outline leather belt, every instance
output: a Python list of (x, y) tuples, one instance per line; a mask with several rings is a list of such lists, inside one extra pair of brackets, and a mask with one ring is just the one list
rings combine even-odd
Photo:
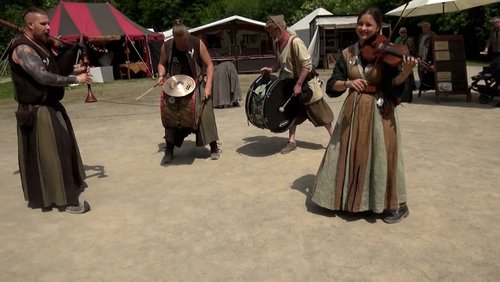
[(370, 85), (366, 86), (364, 90), (361, 92), (363, 93), (371, 95), (376, 95), (374, 94), (380, 93), (380, 88), (379, 88), (375, 86)]

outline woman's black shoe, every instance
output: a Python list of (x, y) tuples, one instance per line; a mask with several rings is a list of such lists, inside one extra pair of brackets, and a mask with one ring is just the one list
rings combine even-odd
[(400, 208), (391, 211), (391, 214), (383, 219), (386, 223), (390, 224), (399, 222), (403, 219), (409, 216), (409, 210), (407, 206), (408, 205), (401, 205)]

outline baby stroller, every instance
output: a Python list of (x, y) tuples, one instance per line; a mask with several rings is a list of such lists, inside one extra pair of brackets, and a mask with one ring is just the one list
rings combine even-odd
[(489, 66), (483, 67), (483, 70), (476, 75), (471, 77), (472, 81), (471, 85), (469, 88), (469, 90), (477, 91), (480, 95), (478, 99), (480, 104), (486, 104), (490, 102), (493, 98), (500, 95), (500, 60), (500, 56), (492, 61)]

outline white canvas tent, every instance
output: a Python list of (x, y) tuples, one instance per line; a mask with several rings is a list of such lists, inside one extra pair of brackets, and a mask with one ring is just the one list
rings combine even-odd
[(168, 39), (172, 38), (173, 34), (172, 36), (172, 29), (168, 29), (170, 30), (167, 30), (163, 32), (162, 32), (165, 38), (165, 41), (170, 40)]
[[(311, 55), (313, 63), (317, 68), (321, 57), (326, 57), (326, 44), (325, 40), (321, 41), (320, 39), (321, 37), (326, 38), (326, 29), (355, 29), (357, 20), (357, 16), (335, 16), (331, 15), (326, 17), (317, 17), (313, 18), (309, 24), (310, 28), (314, 30), (314, 34), (309, 45), (308, 49)], [(339, 40), (337, 40), (336, 46), (340, 46)], [(320, 36), (320, 29), (322, 33)]]
[[(237, 15), (235, 15), (194, 28), (189, 28), (189, 32), (193, 35), (200, 37), (205, 43), (212, 58), (212, 61), (216, 64), (223, 62), (230, 61), (234, 63), (239, 73), (250, 72), (258, 72), (263, 65), (270, 65), (274, 64), (275, 58), (272, 47), (272, 41), (265, 30), (265, 23)], [(172, 38), (172, 30), (163, 31), (166, 40)]]
[[(234, 15), (211, 23), (205, 24), (205, 25), (193, 28), (189, 28), (189, 32), (192, 33), (198, 32), (207, 29), (223, 24), (229, 23), (232, 21), (239, 21), (247, 23), (254, 25), (262, 26), (263, 31), (266, 23), (254, 20), (244, 17), (236, 15)], [(170, 29), (163, 32), (166, 41), (172, 37), (172, 29)]]
[(333, 15), (330, 17), (318, 17), (314, 19), (315, 21), (316, 26), (320, 26), (326, 29), (355, 29), (357, 22), (357, 16), (333, 16)]
[[(313, 36), (308, 48), (312, 58), (313, 64), (317, 67), (321, 59), (326, 63), (327, 49), (330, 49), (330, 52), (338, 52), (355, 39), (355, 30), (357, 22), (357, 16), (340, 16), (328, 15), (326, 16), (317, 16), (310, 21), (310, 30), (314, 30)], [(390, 25), (383, 23), (382, 28), (390, 28)]]
[(303, 42), (308, 46), (311, 41), (312, 33), (313, 35), (314, 29), (312, 32), (310, 29), (310, 24), (317, 16), (332, 15), (334, 15), (332, 13), (323, 8), (318, 8), (291, 26), (290, 27)]

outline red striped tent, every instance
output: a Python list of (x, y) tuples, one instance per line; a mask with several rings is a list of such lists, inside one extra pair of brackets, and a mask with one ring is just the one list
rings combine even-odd
[(156, 46), (164, 40), (163, 34), (152, 32), (134, 22), (123, 14), (109, 3), (85, 3), (65, 2), (61, 1), (49, 14), (51, 31), (51, 35), (60, 37), (65, 40), (75, 42), (82, 40), (87, 43), (100, 43), (118, 40), (124, 40), (130, 42), (138, 42), (145, 48), (137, 48), (145, 53), (141, 56), (149, 67), (156, 66), (151, 57), (151, 44), (156, 42)]

